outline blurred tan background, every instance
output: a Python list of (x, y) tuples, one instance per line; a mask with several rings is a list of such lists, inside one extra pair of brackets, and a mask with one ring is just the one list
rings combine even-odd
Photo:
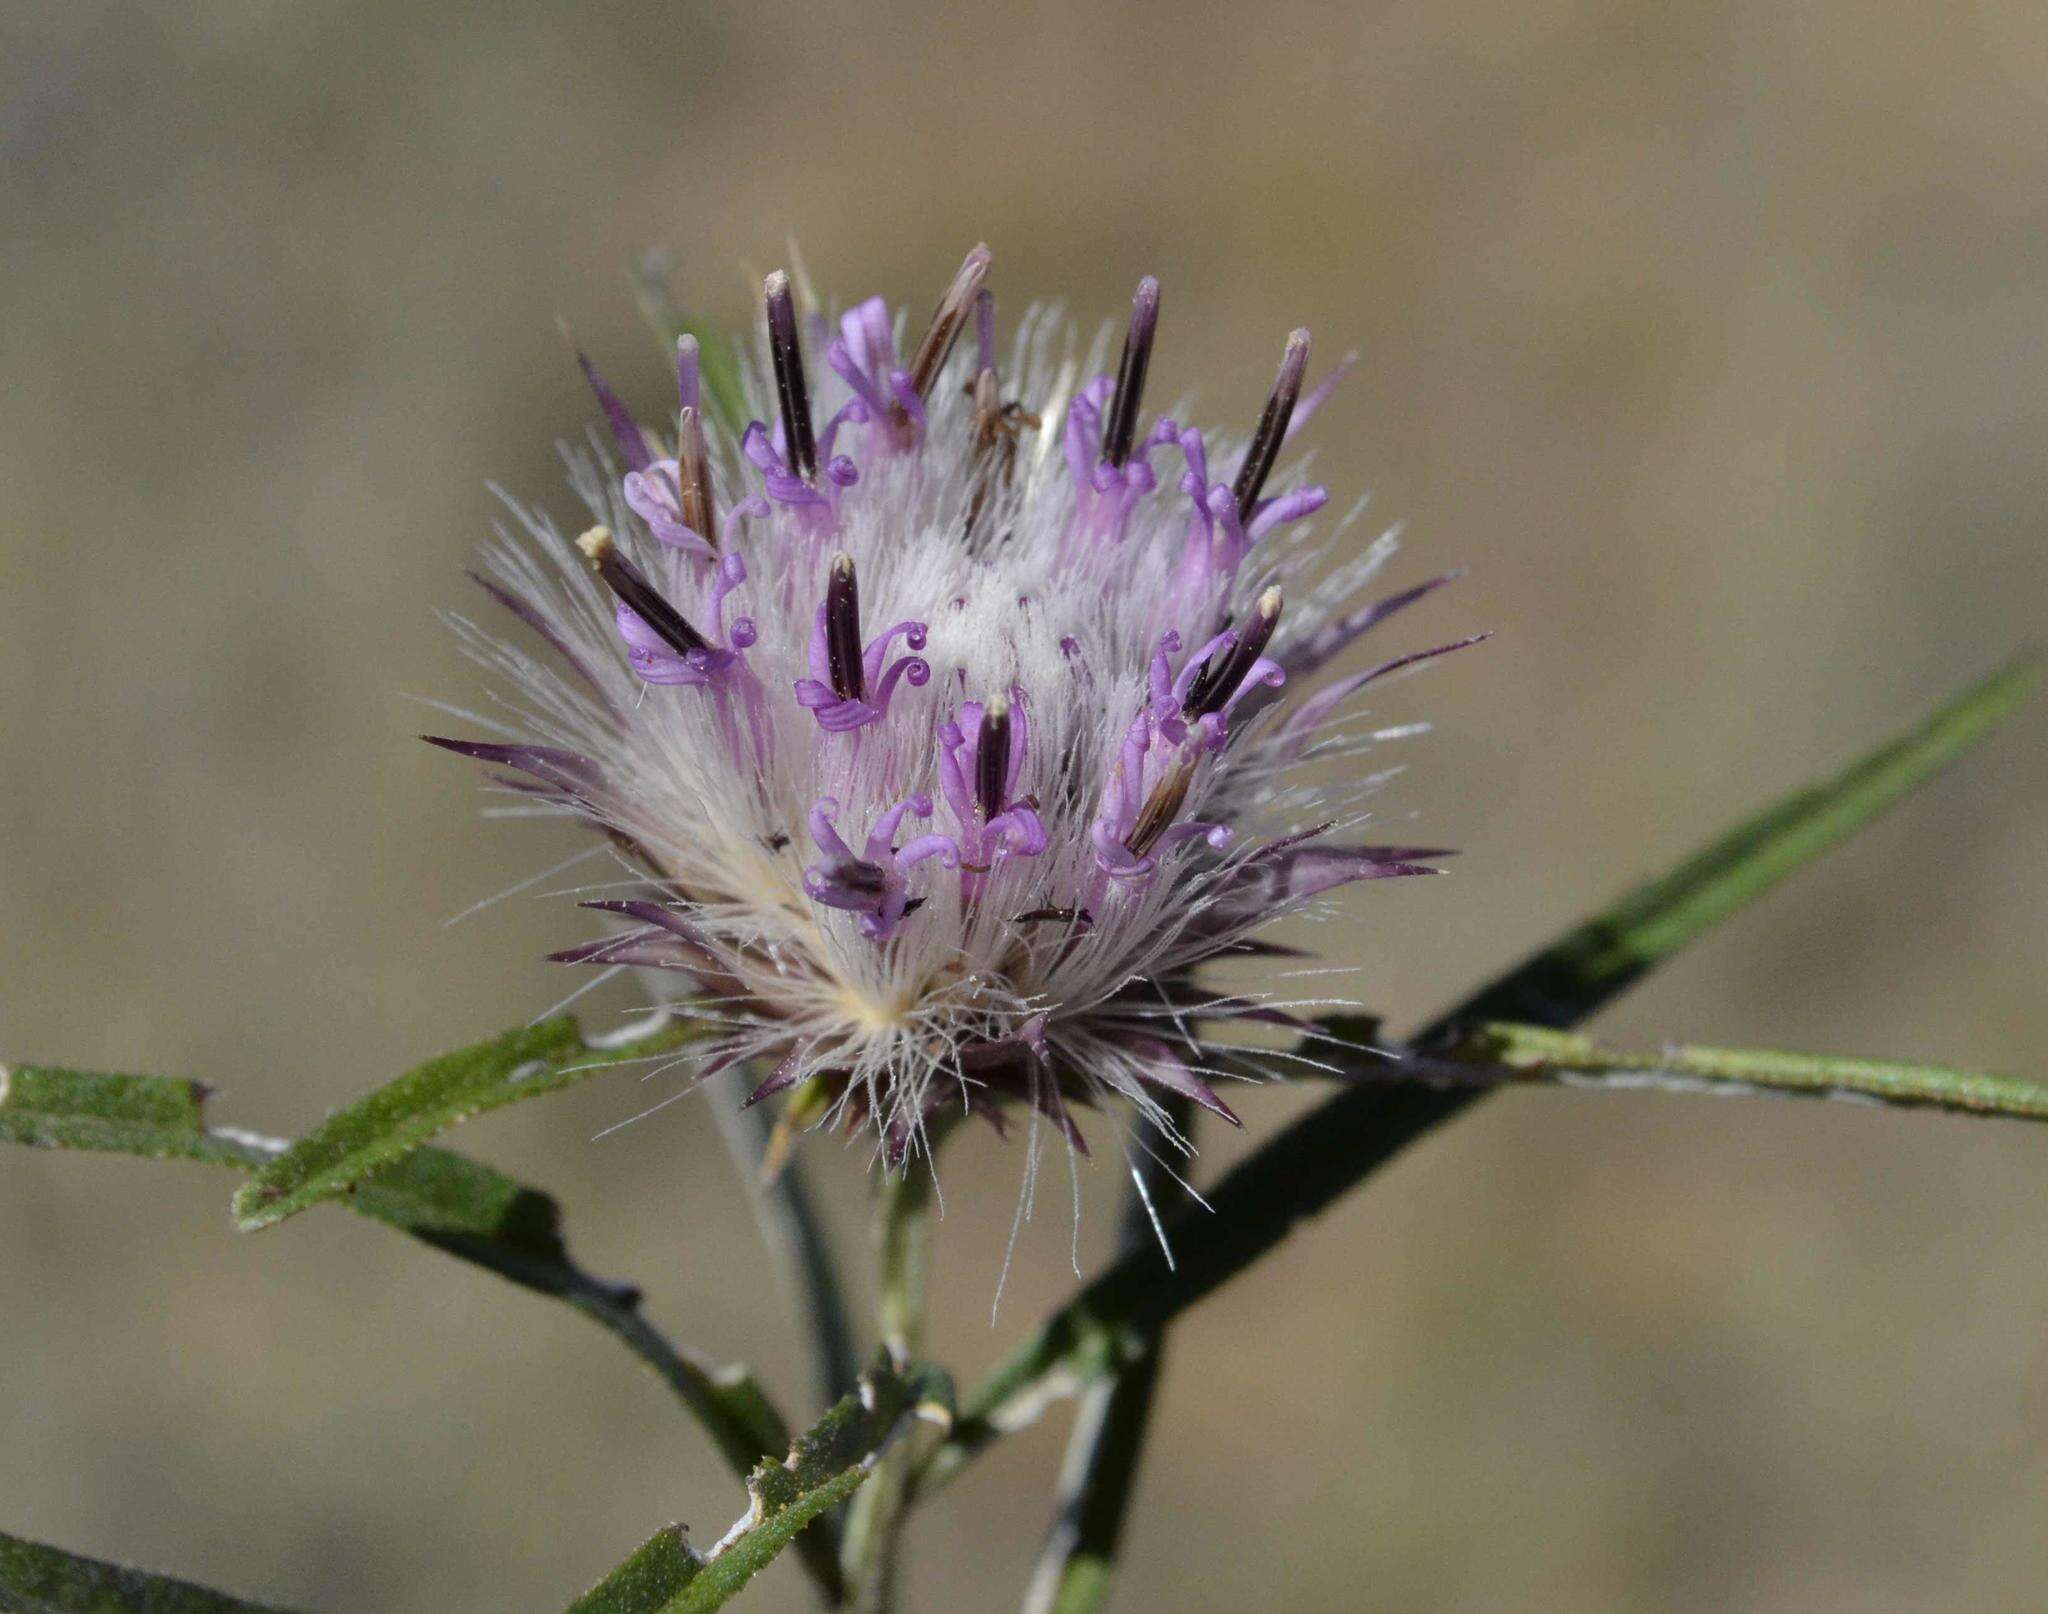
[[(551, 449), (592, 414), (553, 328), (562, 314), (636, 400), (663, 396), (624, 271), (639, 248), (673, 245), (686, 299), (728, 321), (792, 229), (824, 286), (926, 304), (968, 243), (989, 240), (1009, 313), (1042, 295), (1110, 316), (1145, 270), (1168, 287), (1160, 396), (1195, 388), (1205, 418), (1249, 420), (1291, 323), (1366, 359), (1319, 429), (1321, 474), (1410, 526), (1397, 581), (1463, 562), (1471, 578), (1398, 629), (1403, 646), (1484, 625), (1497, 640), (1387, 694), (1379, 710), (1438, 722), (1388, 803), (1467, 851), (1452, 877), (1354, 898), (1362, 994), (1405, 1024), (1767, 795), (1833, 764), (2038, 635), (2048, 594), (2048, 14), (2032, 4), (1445, 4), (818, 8), (28, 1), (0, 16), (0, 1057), (205, 1075), (223, 1122), (292, 1132), (417, 1058), (543, 1011), (568, 987), (538, 956), (585, 931), (565, 902), (517, 898), (449, 930), (443, 920), (569, 849), (536, 826), (480, 824), (472, 773), (417, 744), (421, 695), (469, 699), (479, 686), (434, 613), (472, 604), (461, 572), (493, 513), (486, 478), (567, 511)], [(1500, 1099), (1419, 1149), (1180, 1329), (1119, 1607), (1478, 1610), (2019, 1609), (2048, 1601), (2048, 1132), (1835, 1107), (1536, 1092)], [(0, 1158), (0, 1527), (333, 1614), (556, 1608), (665, 1519), (722, 1531), (740, 1495), (654, 1382), (576, 1317), (335, 1212), (253, 1239), (229, 1231), (226, 1180), (200, 1168), (14, 1152)], [(1616, 1036), (1763, 1042), (2047, 1072), (2048, 727), (2040, 713), (1607, 1014)], [(562, 1195), (589, 1264), (646, 1282), (658, 1321), (801, 1399), (802, 1367), (702, 1104), (590, 1141), (645, 1098), (628, 1080), (494, 1117), (460, 1142)], [(1029, 1234), (996, 1327), (987, 1318), (1020, 1160), (977, 1141), (952, 1162), (939, 1347), (972, 1375), (1071, 1284), (1060, 1195)], [(980, 1467), (916, 1528), (918, 1609), (1011, 1607), (1043, 1529), (1064, 1412)], [(847, 1254), (865, 1258), (863, 1159), (814, 1151)], [(1274, 1090), (1244, 1101), (1256, 1137), (1310, 1096)], [(1095, 1170), (1085, 1248), (1100, 1250), (1116, 1184)], [(748, 1607), (806, 1606), (785, 1564)]]

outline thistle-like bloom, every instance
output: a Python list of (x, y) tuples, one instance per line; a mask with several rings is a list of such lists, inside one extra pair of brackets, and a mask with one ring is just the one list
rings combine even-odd
[(434, 742), (487, 763), (527, 802), (589, 823), (633, 889), (592, 904), (627, 927), (557, 955), (566, 962), (670, 971), (672, 999), (707, 1018), (706, 1070), (753, 1060), (770, 1073), (749, 1101), (804, 1088), (808, 1115), (874, 1126), (898, 1160), (944, 1111), (1027, 1107), (1086, 1149), (1072, 1107), (1124, 1104), (1171, 1132), (1169, 1098), (1235, 1118), (1215, 1091), (1214, 1029), (1231, 1020), (1289, 1021), (1288, 1003), (1200, 989), (1196, 967), (1224, 953), (1276, 952), (1253, 933), (1348, 883), (1429, 872), (1430, 849), (1354, 843), (1374, 777), (1353, 762), (1377, 735), (1344, 728), (1346, 702), (1372, 679), (1472, 640), (1418, 652), (1318, 683), (1354, 639), (1446, 578), (1346, 610), (1393, 545), (1329, 568), (1307, 525), (1327, 497), (1319, 485), (1268, 491), (1283, 452), (1337, 379), (1306, 392), (1310, 337), (1295, 331), (1250, 437), (1233, 442), (1145, 412), (1145, 384), (1161, 315), (1158, 282), (1140, 282), (1115, 373), (1075, 363), (1068, 325), (1035, 308), (999, 362), (987, 249), (974, 250), (906, 358), (901, 320), (874, 298), (831, 322), (797, 310), (787, 275), (771, 275), (748, 391), (762, 417), (727, 436), (706, 422), (694, 340), (679, 343), (674, 435), (638, 424), (586, 360), (612, 446), (570, 461), (591, 525), (572, 542), (533, 512), (489, 551), (483, 586), (543, 642), (530, 652), (463, 623), (473, 650), (511, 686), (501, 740)]

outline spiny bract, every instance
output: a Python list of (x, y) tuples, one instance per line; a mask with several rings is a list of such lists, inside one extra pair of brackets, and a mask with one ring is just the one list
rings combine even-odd
[(748, 1102), (800, 1087), (803, 1116), (876, 1127), (892, 1162), (922, 1145), (935, 1116), (961, 1108), (997, 1123), (1018, 1102), (1086, 1149), (1071, 1108), (1123, 1099), (1178, 1147), (1186, 1103), (1226, 1116), (1206, 1029), (1232, 1019), (1291, 1023), (1287, 1003), (1202, 991), (1191, 977), (1204, 959), (1268, 949), (1251, 934), (1347, 882), (1428, 872), (1429, 848), (1349, 843), (1373, 776), (1310, 785), (1292, 777), (1309, 754), (1354, 758), (1376, 737), (1339, 727), (1346, 700), (1371, 680), (1456, 646), (1446, 644), (1315, 684), (1353, 639), (1447, 579), (1348, 608), (1393, 548), (1385, 538), (1294, 600), (1282, 588), (1322, 568), (1306, 524), (1328, 497), (1319, 485), (1266, 493), (1277, 459), (1338, 378), (1305, 393), (1310, 337), (1292, 333), (1266, 406), (1243, 444), (1139, 413), (1160, 305), (1156, 281), (1140, 282), (1115, 375), (1076, 362), (1070, 323), (1034, 308), (999, 358), (986, 247), (969, 254), (907, 362), (900, 319), (874, 298), (831, 320), (798, 309), (786, 274), (768, 277), (763, 325), (741, 383), (760, 414), (733, 442), (706, 415), (695, 340), (679, 340), (674, 436), (643, 429), (584, 358), (615, 452), (570, 454), (572, 481), (595, 524), (571, 543), (543, 514), (515, 510), (524, 536), (500, 532), (479, 582), (546, 645), (537, 656), (462, 622), (470, 648), (510, 686), (495, 741), (433, 741), (496, 767), (500, 786), (597, 829), (626, 872), (623, 895), (590, 903), (627, 927), (556, 956), (565, 962), (674, 971), (680, 1000), (710, 1023), (701, 1073), (755, 1060), (767, 1074)]

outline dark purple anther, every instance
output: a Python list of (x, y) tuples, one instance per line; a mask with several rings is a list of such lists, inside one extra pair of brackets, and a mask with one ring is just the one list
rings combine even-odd
[(687, 404), (680, 412), (677, 458), (679, 512), (683, 523), (713, 549), (717, 547), (716, 518), (708, 453), (697, 408)]
[(1303, 327), (1290, 335), (1271, 395), (1265, 406), (1233, 488), (1240, 523), (1248, 523), (1284, 441), (1303, 384), (1310, 351), (1310, 333)]
[(985, 704), (976, 742), (975, 773), (976, 803), (985, 822), (1006, 811), (1012, 738), (1009, 699), (1001, 693), (990, 697)]
[(1195, 760), (1184, 756), (1158, 783), (1142, 805), (1125, 844), (1126, 848), (1134, 857), (1142, 859), (1154, 849), (1176, 818), (1185, 802), (1193, 777)]
[(1121, 355), (1115, 391), (1104, 429), (1102, 456), (1105, 462), (1120, 469), (1128, 459), (1135, 437), (1138, 416), (1157, 325), (1160, 283), (1149, 275), (1140, 281), (1133, 302), (1132, 313)]
[(767, 277), (764, 287), (770, 349), (790, 468), (808, 482), (816, 478), (816, 446), (788, 273), (778, 270)]
[(970, 251), (937, 306), (930, 326), (917, 348), (908, 369), (912, 384), (920, 398), (927, 398), (959, 334), (976, 305), (993, 258), (989, 248), (982, 243)]
[(618, 550), (611, 532), (602, 525), (591, 529), (575, 540), (578, 548), (583, 552), (606, 587), (679, 655), (711, 649), (709, 643)]
[(865, 693), (858, 587), (852, 557), (841, 553), (832, 562), (825, 603), (825, 633), (830, 685), (841, 700), (862, 700)]
[(1227, 647), (1211, 655), (1191, 682), (1181, 708), (1183, 717), (1191, 721), (1221, 710), (1248, 676), (1272, 636), (1283, 606), (1282, 592), (1277, 586), (1267, 589), (1258, 600), (1252, 618)]

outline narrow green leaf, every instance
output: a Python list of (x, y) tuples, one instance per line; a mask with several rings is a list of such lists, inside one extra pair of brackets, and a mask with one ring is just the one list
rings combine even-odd
[(917, 1417), (948, 1427), (954, 1411), (951, 1379), (939, 1368), (919, 1364), (897, 1371), (885, 1355), (862, 1380), (860, 1391), (845, 1398), (792, 1444), (784, 1461), (762, 1461), (748, 1479), (749, 1509), (719, 1541), (701, 1553), (688, 1546), (682, 1526), (667, 1525), (573, 1606), (568, 1614), (705, 1614), (722, 1606), (812, 1522), (857, 1491), (886, 1447)]
[(207, 1132), (201, 1120), (208, 1089), (200, 1082), (158, 1077), (102, 1076), (34, 1066), (0, 1067), (0, 1139), (33, 1147), (123, 1152), (150, 1158), (185, 1158), (239, 1165), (257, 1164), (267, 1157), (258, 1149)]
[(347, 1194), (379, 1168), (390, 1165), (447, 1128), (479, 1114), (560, 1089), (628, 1061), (672, 1051), (697, 1035), (695, 1026), (673, 1019), (635, 1038), (600, 1047), (585, 1042), (573, 1017), (562, 1016), (435, 1058), (341, 1110), (267, 1164), (234, 1195), (234, 1211), (239, 1227), (252, 1231), (275, 1224), (322, 1201)]
[(645, 254), (633, 271), (634, 286), (642, 315), (662, 341), (671, 359), (675, 342), (686, 333), (699, 342), (699, 370), (702, 395), (719, 424), (736, 439), (746, 430), (749, 414), (736, 353), (730, 339), (710, 325), (689, 317), (676, 305), (669, 283), (671, 262), (667, 254), (658, 251)]
[[(787, 1448), (789, 1428), (757, 1383), (740, 1368), (720, 1366), (668, 1340), (640, 1314), (638, 1290), (595, 1277), (571, 1260), (563, 1240), (559, 1207), (552, 1197), (459, 1154), (424, 1146), (373, 1172), (339, 1201), (358, 1214), (377, 1220), (533, 1291), (562, 1300), (607, 1329), (649, 1365), (698, 1418), (736, 1473), (746, 1476), (763, 1454)], [(101, 1074), (18, 1066), (0, 1077), (0, 1139), (36, 1147), (81, 1149), (203, 1161), (255, 1172), (287, 1154), (284, 1141), (205, 1125), (205, 1085), (175, 1078)], [(826, 1551), (805, 1556), (814, 1573), (836, 1574), (836, 1560)]]
[(0, 1610), (12, 1614), (286, 1614), (281, 1610), (228, 1596), (174, 1578), (110, 1564), (0, 1533)]
[(1662, 1089), (1674, 1091), (1840, 1098), (1893, 1106), (1934, 1108), (1979, 1116), (2048, 1120), (2048, 1082), (1914, 1063), (1772, 1051), (1673, 1046), (1650, 1052), (1609, 1051), (1584, 1036), (1533, 1026), (1487, 1022), (1466, 1036), (1446, 1057), (1459, 1065), (1474, 1064), (1477, 1080)]
[[(1253, 1262), (1426, 1131), (1464, 1110), (1485, 1088), (1388, 1087), (1368, 1080), (1324, 1102), (1255, 1150), (1207, 1196), (1212, 1212), (1181, 1216), (1169, 1230), (1178, 1269), (1161, 1273), (1155, 1254), (1128, 1254), (1087, 1285), (997, 1367), (970, 1397), (951, 1439), (925, 1464), (920, 1490), (942, 1483), (1005, 1430), (1031, 1420), (1047, 1401), (1108, 1375), (1143, 1353), (1159, 1329)], [(1483, 1021), (1522, 1020), (1562, 1029), (1588, 1017), (1650, 969), (1873, 820), (1984, 736), (2023, 702), (2040, 680), (2040, 663), (2027, 657), (1974, 685), (1912, 730), (1822, 783), (1785, 798), (1714, 841), (1661, 878), (1646, 884), (1441, 1016), (1415, 1040), (1418, 1048), (1442, 1047)], [(1371, 1022), (1338, 1020), (1326, 1027), (1337, 1046), (1316, 1045), (1317, 1057), (1342, 1063), (1344, 1042), (1367, 1043)]]
[(432, 1146), (421, 1148), (367, 1177), (347, 1199), (349, 1209), (452, 1249), (456, 1248), (526, 1285), (550, 1291), (553, 1280), (542, 1268), (570, 1270), (562, 1235), (559, 1206), (552, 1197), (459, 1154)]
[(704, 1563), (688, 1544), (686, 1527), (673, 1522), (660, 1530), (568, 1609), (567, 1614), (655, 1614), (672, 1606), (676, 1598), (696, 1579)]
[(2036, 690), (2043, 670), (2039, 658), (2021, 658), (1975, 684), (1912, 729), (1824, 781), (1788, 796), (1718, 838), (1663, 876), (1640, 887), (1461, 1004), (1417, 1041), (1481, 1020), (1511, 1020), (1565, 1027), (1584, 1019), (1673, 953), (1710, 930), (1824, 852), (1850, 838), (1990, 733)]
[[(28, 1146), (195, 1160), (255, 1171), (268, 1166), (288, 1151), (285, 1141), (206, 1125), (205, 1106), (211, 1091), (204, 1083), (178, 1078), (92, 1073), (45, 1067), (0, 1068), (0, 1139)], [(368, 1176), (345, 1201), (353, 1210), (467, 1255), (531, 1286), (557, 1293), (571, 1271), (560, 1234), (559, 1209), (551, 1198), (459, 1154), (426, 1146)]]

